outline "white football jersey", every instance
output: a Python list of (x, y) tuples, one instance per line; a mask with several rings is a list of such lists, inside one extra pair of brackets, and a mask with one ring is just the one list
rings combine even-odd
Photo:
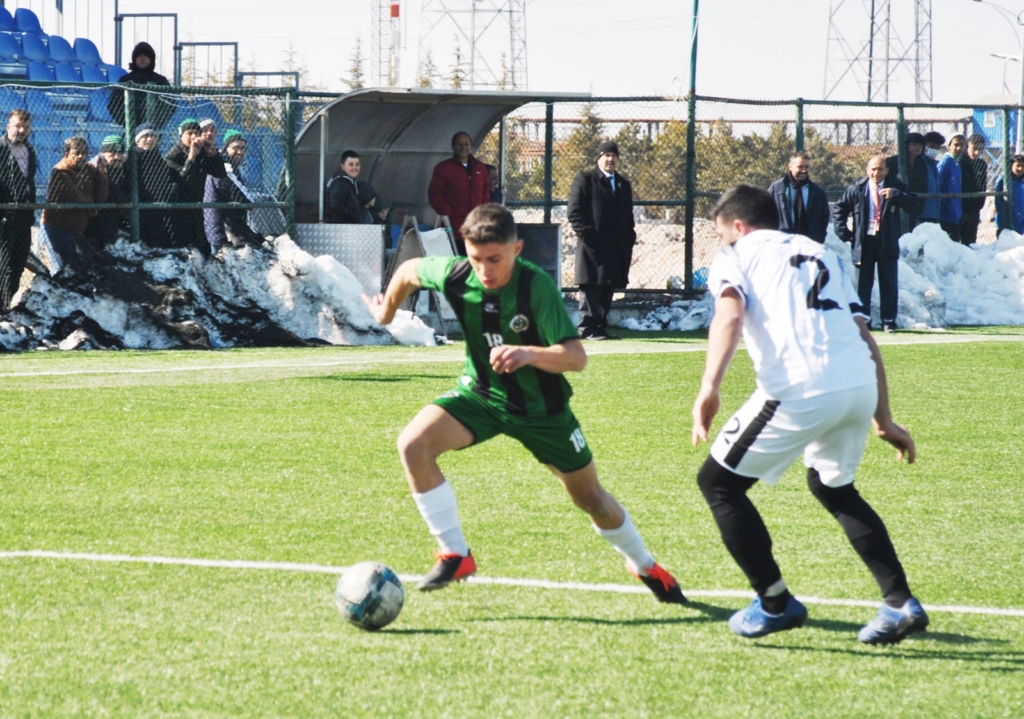
[(805, 237), (772, 230), (756, 230), (721, 250), (712, 261), (707, 286), (717, 300), (726, 287), (734, 287), (745, 300), (743, 335), (757, 374), (757, 386), (769, 396), (780, 401), (790, 401), (871, 384), (877, 381), (875, 364), (853, 317), (856, 313), (868, 318), (850, 279), (844, 273), (837, 256), (823, 245)]

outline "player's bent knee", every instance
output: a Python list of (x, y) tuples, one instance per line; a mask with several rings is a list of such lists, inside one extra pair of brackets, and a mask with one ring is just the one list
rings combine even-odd
[(698, 485), (708, 504), (716, 502), (735, 494), (743, 494), (759, 480), (755, 478), (748, 478), (737, 474), (719, 464), (710, 454), (696, 476)]
[(809, 468), (807, 474), (807, 483), (811, 492), (815, 497), (829, 512), (834, 514), (842, 509), (850, 502), (859, 498), (859, 493), (852, 483), (837, 487), (829, 487), (822, 482), (818, 471), (813, 468)]

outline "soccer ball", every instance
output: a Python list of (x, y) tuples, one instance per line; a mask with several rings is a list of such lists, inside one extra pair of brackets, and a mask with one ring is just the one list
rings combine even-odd
[(394, 571), (382, 564), (372, 561), (363, 561), (345, 570), (337, 583), (334, 596), (337, 605), (342, 614), (348, 621), (364, 630), (377, 630), (391, 623), (399, 614), (403, 606), (405, 593), (402, 583)]

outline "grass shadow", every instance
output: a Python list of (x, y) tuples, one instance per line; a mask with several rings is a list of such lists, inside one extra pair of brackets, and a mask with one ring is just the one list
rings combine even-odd
[(666, 617), (654, 617), (639, 619), (630, 619), (618, 620), (576, 616), (529, 616), (525, 615), (483, 618), (472, 621), (538, 621), (567, 622), (587, 624), (622, 626), (667, 625), (692, 624), (714, 622), (724, 622), (736, 610), (698, 602), (691, 601), (679, 607), (701, 612), (703, 616)]
[(439, 635), (460, 634), (462, 630), (452, 629), (392, 629), (386, 628), (373, 633), (383, 635)]
[(393, 383), (406, 382), (419, 379), (448, 380), (452, 380), (452, 375), (412, 374), (397, 376), (359, 375), (354, 375), (333, 374), (331, 375), (324, 375), (310, 376), (299, 378), (305, 381), (316, 381), (320, 382), (327, 381), (361, 382), (372, 383)]
[[(922, 660), (941, 660), (995, 665), (982, 667), (987, 670), (1004, 673), (1024, 671), (1024, 652), (995, 650), (989, 651), (968, 650), (964, 651), (934, 650), (912, 646), (927, 641), (929, 637), (927, 633), (907, 639), (896, 645), (873, 646), (859, 645), (853, 648), (819, 647), (800, 645), (785, 646), (754, 643), (756, 649), (831, 654), (883, 659)], [(977, 642), (985, 642), (989, 640), (971, 638)]]

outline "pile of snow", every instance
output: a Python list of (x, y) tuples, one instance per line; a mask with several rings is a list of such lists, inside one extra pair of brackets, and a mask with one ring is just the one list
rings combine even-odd
[(190, 249), (154, 249), (122, 240), (73, 267), (66, 267), (58, 278), (35, 276), (16, 298), (14, 308), (0, 322), (0, 349), (17, 350), (47, 348), (116, 348), (149, 349), (326, 344), (434, 344), (433, 332), (418, 318), (407, 312), (386, 329), (375, 322), (362, 300), (362, 285), (348, 269), (329, 256), (312, 257), (284, 235), (257, 248), (224, 249), (209, 259)]
[[(994, 244), (965, 246), (951, 240), (938, 224), (921, 224), (900, 238), (898, 327), (909, 329), (939, 329), (951, 325), (1024, 325), (1024, 237), (1014, 232), (1003, 230)], [(713, 313), (713, 300), (707, 291), (699, 301), (679, 301), (651, 312), (641, 320), (629, 318), (621, 321), (618, 326), (631, 330), (689, 330), (709, 327)], [(839, 240), (830, 226), (825, 244), (836, 253), (847, 274), (856, 285), (858, 271), (852, 263), (850, 246)], [(876, 278), (872, 299), (872, 323), (880, 327), (879, 306), (879, 286)]]

